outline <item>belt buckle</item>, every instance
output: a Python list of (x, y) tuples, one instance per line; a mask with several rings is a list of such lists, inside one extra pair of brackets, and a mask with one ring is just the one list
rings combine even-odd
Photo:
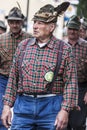
[(37, 94), (33, 94), (34, 98), (37, 98)]

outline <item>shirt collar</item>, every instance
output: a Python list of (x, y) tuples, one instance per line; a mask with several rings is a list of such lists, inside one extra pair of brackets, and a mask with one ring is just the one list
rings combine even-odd
[(82, 45), (83, 44), (87, 46), (87, 41), (82, 38), (79, 37), (79, 38), (75, 44), (73, 45), (68, 42), (71, 46)]
[(48, 40), (48, 44), (47, 44), (50, 49), (53, 49), (54, 47), (54, 41), (56, 41), (56, 38), (52, 35), (49, 41)]
[[(57, 39), (52, 35), (50, 39), (47, 44), (47, 46), (51, 49), (53, 49), (54, 45), (54, 41)], [(37, 43), (37, 39), (35, 38), (34, 37), (31, 41), (31, 45), (35, 45)]]
[(16, 38), (20, 37), (23, 33), (22, 30), (15, 36), (11, 31), (9, 32), (12, 37)]

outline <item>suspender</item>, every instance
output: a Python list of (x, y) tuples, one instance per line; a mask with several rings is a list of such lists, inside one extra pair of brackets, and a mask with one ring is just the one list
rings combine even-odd
[(21, 67), (23, 59), (26, 49), (27, 45), (29, 41), (29, 39), (26, 41), (25, 41), (22, 51), (21, 58), (20, 56), (20, 61), (19, 64), (20, 62), (19, 67)]
[(62, 42), (60, 42), (59, 45), (59, 50), (57, 56), (57, 61), (56, 66), (54, 72), (54, 76), (52, 82), (51, 81), (48, 85), (47, 83), (47, 89), (48, 93), (52, 93), (52, 89), (54, 85), (54, 81), (56, 80), (58, 74), (58, 70), (59, 71), (62, 59), (62, 52), (64, 43)]
[[(58, 51), (59, 49), (57, 56), (57, 61), (56, 66), (54, 72), (54, 76), (52, 82), (51, 81), (48, 85), (47, 83), (47, 93), (51, 93), (52, 91), (52, 87), (53, 89), (55, 79), (57, 78), (58, 72), (59, 71), (62, 59), (62, 52), (64, 43), (62, 42), (59, 43), (59, 47)], [(21, 77), (21, 84), (23, 80), (22, 79), (22, 74), (21, 67), (23, 59), (26, 49), (28, 42), (29, 44), (32, 39), (31, 40), (29, 39), (26, 41), (25, 42), (24, 47), (22, 51), (23, 51), (20, 58), (19, 71), (19, 73)]]
[(27, 45), (30, 40), (31, 39), (27, 39), (27, 41), (25, 41), (23, 48), (22, 48), (19, 60), (18, 65), (19, 63), (19, 74), (21, 82), (20, 83), (22, 87), (23, 78), (22, 75), (22, 67), (21, 69), (22, 63), (26, 49)]

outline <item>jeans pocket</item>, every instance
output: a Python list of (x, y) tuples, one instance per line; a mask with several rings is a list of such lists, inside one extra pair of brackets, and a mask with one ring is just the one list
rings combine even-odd
[(18, 95), (14, 105), (14, 110), (13, 108), (14, 113), (23, 114), (30, 115), (28, 114), (32, 115), (34, 112), (34, 104), (31, 98), (31, 97), (24, 96), (20, 96)]
[(55, 96), (53, 100), (53, 110), (54, 112), (58, 112), (61, 108), (61, 104), (63, 100), (63, 96)]

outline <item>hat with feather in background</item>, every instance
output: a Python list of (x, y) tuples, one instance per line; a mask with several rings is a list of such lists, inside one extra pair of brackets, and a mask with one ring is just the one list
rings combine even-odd
[(76, 15), (72, 15), (66, 25), (68, 28), (79, 30), (80, 29), (81, 21), (80, 23), (80, 18)]
[(63, 2), (63, 3), (59, 5), (56, 7), (52, 6), (54, 5), (48, 4), (46, 5), (41, 8), (40, 9), (40, 10), (36, 12), (32, 20), (35, 21), (35, 20), (40, 21), (47, 23), (54, 22), (54, 23), (57, 22), (57, 17), (63, 14), (66, 10), (70, 4), (69, 2)]
[(24, 16), (21, 11), (18, 7), (13, 7), (9, 12), (8, 16), (6, 16), (4, 17), (8, 20), (23, 20), (24, 18)]

